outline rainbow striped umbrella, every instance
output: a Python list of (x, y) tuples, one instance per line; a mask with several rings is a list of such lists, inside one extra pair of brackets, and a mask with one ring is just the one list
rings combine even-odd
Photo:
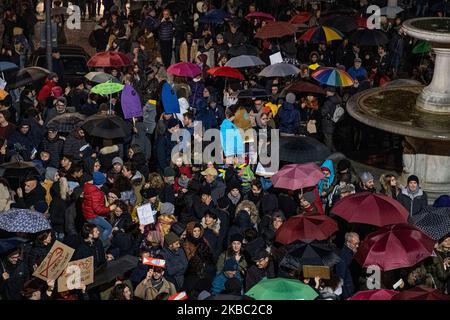
[(314, 27), (307, 30), (299, 39), (305, 41), (305, 42), (320, 43), (330, 42), (334, 40), (341, 40), (345, 37), (344, 36), (340, 31), (331, 27), (322, 26), (318, 27)]
[(345, 71), (340, 69), (328, 67), (322, 67), (313, 73), (312, 76), (315, 80), (324, 85), (339, 87), (344, 87), (353, 85), (354, 81), (350, 75)]

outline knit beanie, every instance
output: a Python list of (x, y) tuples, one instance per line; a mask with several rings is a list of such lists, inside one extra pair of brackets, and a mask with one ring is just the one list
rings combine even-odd
[(93, 175), (93, 184), (97, 186), (101, 186), (102, 185), (106, 182), (106, 178), (104, 174), (100, 172), (96, 171)]
[(51, 167), (47, 167), (46, 169), (45, 176), (46, 179), (55, 182), (55, 176), (58, 172), (59, 171), (55, 168)]

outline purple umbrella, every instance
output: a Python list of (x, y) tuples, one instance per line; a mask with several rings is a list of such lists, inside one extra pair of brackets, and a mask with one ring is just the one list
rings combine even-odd
[(274, 175), (273, 175), (271, 179), (274, 187), (278, 188), (282, 188), (290, 190), (296, 190), (309, 187), (315, 186), (324, 176), (319, 166), (314, 163), (307, 163), (303, 164), (291, 164), (285, 166)]
[(188, 62), (181, 62), (172, 65), (167, 69), (167, 73), (170, 74), (177, 76), (193, 78), (197, 76), (202, 72), (199, 66), (195, 64)]

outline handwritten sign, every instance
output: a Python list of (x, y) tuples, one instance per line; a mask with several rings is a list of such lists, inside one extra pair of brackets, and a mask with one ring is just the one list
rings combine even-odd
[(303, 266), (303, 273), (305, 278), (313, 278), (317, 276), (321, 278), (322, 279), (326, 280), (330, 279), (331, 275), (330, 274), (330, 268), (326, 266), (305, 265), (303, 265)]
[(94, 282), (94, 260), (92, 255), (90, 257), (70, 262), (65, 270), (58, 279), (58, 292), (61, 292), (80, 288), (81, 284), (88, 285)]
[(152, 209), (152, 207), (150, 203), (137, 207), (137, 213), (139, 220), (140, 224), (145, 225), (151, 224), (155, 222), (154, 217), (154, 213), (155, 213)]
[(55, 241), (55, 242), (47, 255), (42, 262), (38, 267), (32, 275), (45, 281), (50, 280), (56, 280), (65, 269), (67, 266), (75, 250), (59, 241)]

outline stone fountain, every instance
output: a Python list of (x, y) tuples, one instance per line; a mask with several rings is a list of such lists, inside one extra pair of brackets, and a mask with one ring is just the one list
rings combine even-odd
[(352, 97), (347, 104), (347, 109), (350, 115), (359, 121), (370, 126), (386, 131), (405, 136), (403, 155), (403, 166), (402, 181), (406, 181), (407, 176), (414, 174), (419, 177), (421, 186), (428, 193), (430, 202), (442, 194), (450, 194), (450, 18), (427, 17), (408, 20), (403, 24), (403, 30), (411, 37), (431, 42), (435, 59), (435, 67), (432, 81), (428, 86), (414, 85), (407, 85), (391, 86), (366, 90)]

